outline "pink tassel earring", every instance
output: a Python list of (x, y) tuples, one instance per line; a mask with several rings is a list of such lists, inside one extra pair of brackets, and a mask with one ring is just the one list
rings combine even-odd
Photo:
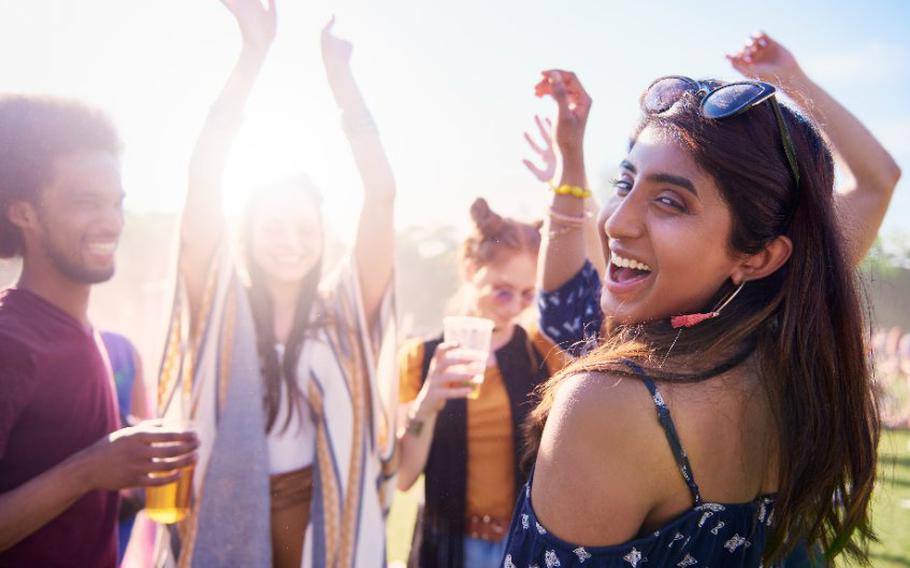
[(670, 321), (673, 328), (686, 328), (694, 326), (706, 320), (718, 317), (723, 309), (739, 294), (746, 282), (744, 280), (734, 292), (733, 292), (712, 311), (707, 313), (700, 313), (684, 315), (680, 315), (671, 317)]

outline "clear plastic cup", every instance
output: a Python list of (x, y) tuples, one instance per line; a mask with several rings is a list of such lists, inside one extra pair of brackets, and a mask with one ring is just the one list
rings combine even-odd
[(494, 323), (491, 319), (466, 316), (451, 316), (444, 318), (444, 342), (458, 344), (459, 348), (451, 353), (454, 356), (471, 360), (466, 365), (468, 372), (473, 372), (473, 376), (469, 382), (472, 390), (467, 398), (474, 399), (478, 398), (485, 374), (486, 364), (490, 354), (492, 334)]
[[(145, 492), (146, 501), (145, 506), (145, 512), (150, 519), (161, 524), (172, 524), (183, 520), (188, 514), (192, 506), (194, 465), (190, 465), (180, 469), (180, 475), (177, 480), (164, 486), (146, 487)], [(162, 432), (183, 432), (194, 429), (191, 423), (178, 420), (173, 421), (160, 419), (147, 421), (143, 426)], [(156, 476), (169, 475), (170, 471), (151, 475)]]

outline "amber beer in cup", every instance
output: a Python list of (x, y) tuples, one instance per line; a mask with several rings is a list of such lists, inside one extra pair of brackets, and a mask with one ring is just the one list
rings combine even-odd
[(471, 391), (468, 395), (468, 399), (478, 399), (481, 386), (484, 380), (487, 361), (489, 357), (494, 322), (490, 319), (464, 316), (451, 316), (444, 318), (444, 342), (458, 344), (458, 350), (451, 353), (454, 356), (471, 360), (464, 365), (474, 374), (470, 381)]
[[(146, 500), (145, 509), (146, 515), (153, 521), (164, 524), (171, 524), (176, 523), (184, 519), (190, 511), (193, 488), (193, 482), (194, 466), (191, 465), (180, 469), (179, 479), (166, 485), (146, 488), (145, 493)], [(172, 427), (165, 424), (159, 427), (165, 429), (170, 428), (177, 431), (186, 431), (188, 427)], [(150, 473), (151, 477), (168, 475), (172, 472)]]

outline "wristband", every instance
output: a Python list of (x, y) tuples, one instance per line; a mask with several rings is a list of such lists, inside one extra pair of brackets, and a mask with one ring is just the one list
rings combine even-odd
[(555, 240), (564, 235), (580, 229), (579, 226), (572, 225), (568, 225), (555, 229), (550, 229), (548, 232), (548, 236), (550, 240)]
[(405, 432), (414, 436), (415, 437), (419, 437), (423, 429), (424, 425), (424, 421), (417, 418), (413, 414), (409, 412), (407, 416), (407, 423), (405, 427)]
[(592, 197), (593, 193), (588, 189), (583, 188), (579, 186), (564, 184), (557, 187), (553, 187), (552, 191), (558, 195), (570, 195), (582, 199)]
[(589, 212), (585, 212), (578, 216), (568, 215), (557, 211), (551, 207), (549, 211), (549, 216), (551, 220), (567, 225), (575, 225), (579, 226), (583, 225), (586, 220), (592, 216)]
[(352, 112), (346, 111), (341, 111), (341, 120), (343, 129), (346, 135), (350, 138), (366, 132), (375, 132), (377, 129), (371, 114), (365, 110)]

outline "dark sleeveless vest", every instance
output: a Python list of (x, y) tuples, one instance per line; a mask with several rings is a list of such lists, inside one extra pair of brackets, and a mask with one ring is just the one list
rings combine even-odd
[[(425, 469), (425, 503), (416, 528), (409, 561), (410, 568), (463, 568), (463, 547), (467, 484), (467, 399), (454, 399), (448, 401), (436, 420), (433, 439)], [(534, 347), (526, 331), (517, 325), (512, 339), (494, 353), (510, 401), (514, 451), (513, 457), (514, 485), (516, 493), (526, 482), (526, 475), (520, 470), (519, 459), (525, 446), (521, 433), (521, 426), (535, 403), (530, 397), (535, 387), (549, 377), (544, 357)], [(442, 341), (441, 337), (424, 343), (424, 354), (421, 377), (425, 380), (436, 348)]]

